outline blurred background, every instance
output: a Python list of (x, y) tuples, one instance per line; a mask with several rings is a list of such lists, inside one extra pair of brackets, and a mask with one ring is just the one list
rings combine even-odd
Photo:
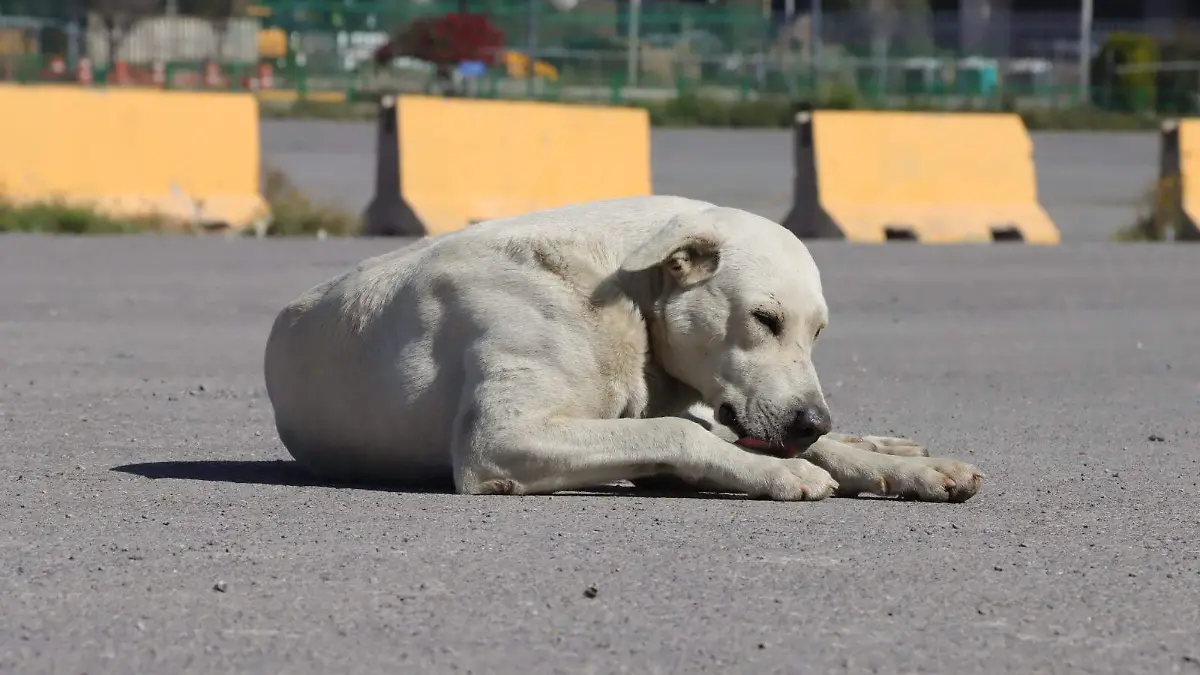
[(684, 97), (693, 108), (722, 101), (758, 104), (752, 111), (673, 110), (674, 115), (744, 117), (745, 126), (788, 117), (787, 103), (803, 100), (828, 107), (977, 108), (1055, 110), (1087, 108), (1122, 113), (1189, 114), (1200, 108), (1200, 3), (1179, 0), (328, 0), (0, 0), (0, 79), (25, 82), (61, 80), (261, 89), (265, 100), (340, 103), (374, 100), (381, 91), (432, 91), (467, 95), (651, 103)]
[[(383, 95), (424, 93), (455, 100), (517, 99), (644, 108), (652, 128), (653, 192), (707, 199), (781, 220), (793, 204), (792, 124), (804, 108), (1018, 113), (1031, 134), (1039, 200), (1067, 242), (1171, 238), (1182, 220), (1180, 181), (1164, 179), (1159, 127), (1162, 121), (1200, 113), (1200, 3), (1189, 0), (404, 0), (0, 0), (0, 83), (243, 92), (258, 100), (259, 138), (214, 131), (231, 154), (261, 147), (261, 188), (277, 233), (358, 233), (377, 181), (377, 107)], [(0, 230), (91, 230), (99, 225), (61, 225), (65, 215), (36, 219), (0, 204)], [(532, 142), (496, 159), (491, 173), (529, 173), (512, 167), (534, 155)], [(47, 156), (51, 134), (11, 131), (34, 158)], [(66, 156), (27, 193), (50, 194), (48, 186), (80, 164)], [(202, 190), (164, 166), (154, 180), (173, 180), (194, 196)], [(41, 120), (46, 128), (98, 124), (83, 111), (77, 122)], [(586, 183), (579, 159), (553, 170)], [(11, 159), (10, 182), (24, 180), (30, 163)], [(138, 124), (124, 124), (93, 135), (126, 134)], [(84, 188), (62, 187), (56, 192), (85, 197)], [(106, 195), (136, 189), (109, 185)], [(437, 153), (414, 162), (437, 162)]]

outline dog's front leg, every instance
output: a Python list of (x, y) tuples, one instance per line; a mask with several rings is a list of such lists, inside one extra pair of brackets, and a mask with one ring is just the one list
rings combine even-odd
[(897, 496), (924, 501), (961, 502), (975, 495), (981, 489), (983, 474), (975, 466), (957, 460), (919, 456), (897, 456), (838, 442), (827, 435), (818, 440), (801, 455), (829, 472), (839, 484), (837, 496), (854, 496), (864, 493), (887, 496)]
[(908, 457), (928, 457), (930, 454), (926, 447), (915, 441), (905, 438), (868, 435), (854, 435), (832, 432), (825, 435), (824, 438), (869, 451), (889, 455)]
[[(675, 405), (665, 406), (659, 411), (663, 415), (683, 418), (695, 422), (714, 435), (732, 444), (739, 439), (733, 431), (716, 421), (714, 412), (707, 405), (697, 401), (678, 401)], [(662, 492), (694, 492), (698, 491), (715, 492), (723, 492), (719, 486), (703, 481), (692, 483), (670, 474), (658, 474), (631, 481), (636, 488)]]
[(820, 500), (832, 495), (838, 486), (828, 472), (803, 459), (782, 459), (749, 453), (715, 436), (693, 421), (667, 417), (646, 419), (565, 419), (516, 423), (510, 420), (501, 427), (478, 426), (468, 431), (455, 443), (455, 478), (458, 491), (473, 494), (545, 494), (661, 474), (676, 476), (688, 482), (710, 484), (725, 491), (778, 500)]

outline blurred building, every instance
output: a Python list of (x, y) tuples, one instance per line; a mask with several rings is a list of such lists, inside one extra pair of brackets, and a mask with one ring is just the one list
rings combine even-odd
[[(916, 44), (927, 41), (932, 49), (989, 57), (1034, 57), (1056, 59), (1077, 58), (1082, 0), (820, 0), (823, 16), (821, 31), (824, 41), (855, 42), (855, 33), (885, 33), (889, 41)], [(1099, 44), (1107, 33), (1116, 30), (1127, 30), (1165, 36), (1188, 30), (1197, 33), (1200, 20), (1200, 0), (1093, 0), (1093, 47)], [(811, 13), (813, 0), (723, 0), (728, 5), (763, 5), (779, 28), (786, 23), (789, 10), (793, 11), (795, 20), (805, 20)], [(687, 2), (703, 2), (707, 0), (683, 0)]]

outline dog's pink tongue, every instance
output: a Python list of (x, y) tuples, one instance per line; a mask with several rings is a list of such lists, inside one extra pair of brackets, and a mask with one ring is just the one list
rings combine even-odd
[(737, 444), (752, 449), (761, 450), (765, 450), (769, 448), (769, 445), (764, 442), (749, 436), (738, 439)]
[(773, 455), (787, 458), (795, 455), (794, 451), (789, 448), (776, 448), (758, 439), (751, 437), (742, 437), (735, 443), (749, 449), (765, 452)]

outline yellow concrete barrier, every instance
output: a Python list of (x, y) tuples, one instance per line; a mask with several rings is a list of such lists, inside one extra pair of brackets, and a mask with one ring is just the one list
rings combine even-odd
[(269, 213), (267, 205), (259, 193), (260, 151), (257, 101), (249, 94), (182, 92), (130, 89), (93, 89), (70, 86), (17, 86), (0, 86), (0, 110), (4, 110), (4, 122), (0, 126), (0, 198), (15, 203), (54, 201), (95, 208), (116, 217), (157, 215), (176, 225), (226, 226), (241, 229)]
[(860, 242), (907, 240), (929, 243), (1015, 241), (1053, 245), (1061, 240), (1057, 228), (1038, 200), (1031, 137), (1017, 114), (824, 111), (798, 114), (795, 127), (795, 178), (793, 206), (783, 223), (802, 238), (840, 238)]
[(601, 199), (651, 194), (649, 117), (645, 110), (546, 103), (405, 96), (383, 99), (380, 113), (375, 197), (363, 217), (367, 234), (424, 235), (458, 230), (480, 220), (517, 215), (536, 210)]
[(1160, 179), (1158, 190), (1159, 199), (1155, 208), (1168, 210), (1167, 217), (1178, 220), (1176, 234), (1177, 239), (1193, 241), (1200, 240), (1200, 117), (1180, 120), (1170, 120), (1163, 123), (1161, 132)]

